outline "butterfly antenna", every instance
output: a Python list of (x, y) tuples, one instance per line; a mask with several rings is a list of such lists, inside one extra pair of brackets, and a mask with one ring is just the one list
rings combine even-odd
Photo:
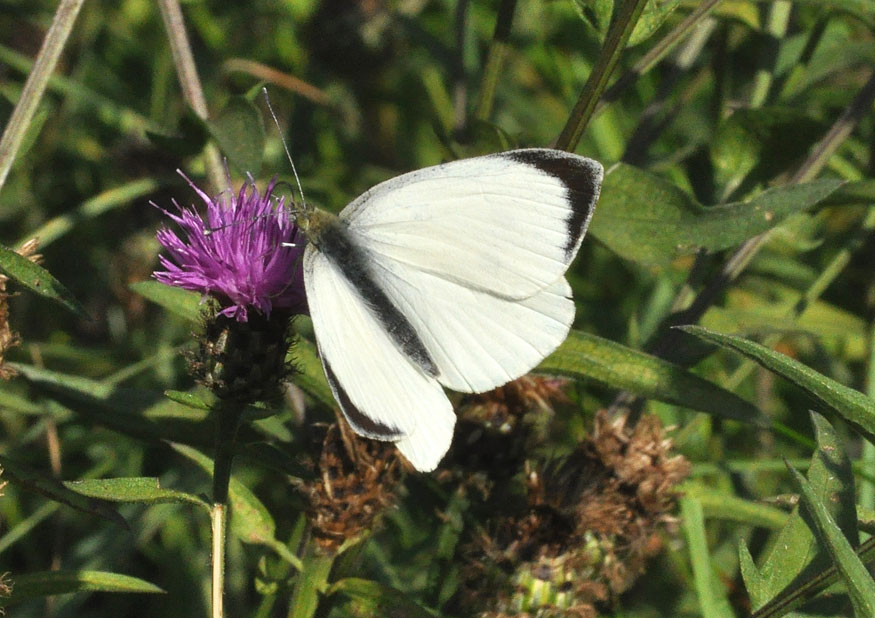
[(285, 152), (293, 172), (301, 198), (303, 208), (306, 212), (306, 202), (302, 186), (294, 163), (287, 143), (284, 137), (277, 118), (269, 98), (268, 92), (266, 87), (263, 87), (262, 90), (267, 107), (274, 121)]

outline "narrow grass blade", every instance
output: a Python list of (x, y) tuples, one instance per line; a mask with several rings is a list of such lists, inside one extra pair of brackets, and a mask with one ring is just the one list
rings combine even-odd
[(712, 569), (710, 556), (707, 544), (704, 522), (704, 514), (701, 503), (694, 497), (683, 497), (681, 501), (681, 513), (683, 520), (683, 525), (692, 564), (695, 587), (703, 618), (734, 618), (723, 585), (716, 579)]
[(756, 407), (735, 395), (677, 365), (612, 341), (578, 331), (572, 331), (564, 343), (537, 367), (536, 372), (566, 375), (577, 378), (590, 378), (616, 388), (624, 389), (645, 397), (694, 409), (718, 416), (768, 427), (769, 421)]
[(163, 589), (147, 581), (131, 576), (107, 572), (81, 570), (83, 571), (48, 571), (16, 575), (11, 598), (5, 599), (0, 596), (0, 607), (17, 603), (28, 599), (80, 592), (150, 593), (148, 594), (165, 593)]
[(831, 555), (847, 587), (857, 618), (869, 618), (875, 614), (875, 583), (865, 566), (856, 554), (852, 546), (832, 517), (830, 513), (811, 485), (798, 471), (789, 466), (788, 467), (801, 492), (803, 502), (813, 517), (821, 539)]
[(39, 493), (52, 500), (70, 507), (87, 514), (97, 516), (127, 528), (127, 523), (119, 513), (107, 505), (99, 501), (83, 495), (68, 488), (60, 481), (48, 475), (33, 469), (16, 461), (0, 456), (0, 465), (4, 470), (5, 476), (19, 488)]
[(88, 319), (90, 318), (82, 305), (67, 288), (45, 269), (10, 248), (0, 245), (0, 272), (39, 295), (52, 300), (68, 310), (81, 317)]
[(327, 595), (341, 594), (349, 598), (350, 614), (355, 615), (388, 616), (403, 616), (407, 618), (434, 618), (434, 615), (424, 609), (398, 590), (375, 581), (352, 577), (342, 579), (332, 584), (328, 591)]
[(198, 320), (203, 297), (195, 292), (165, 285), (156, 281), (143, 281), (128, 285), (131, 290), (172, 313), (188, 321), (194, 322)]
[(869, 440), (875, 442), (875, 401), (860, 392), (845, 386), (789, 357), (752, 341), (739, 337), (714, 332), (699, 326), (684, 326), (679, 329), (713, 343), (740, 353), (794, 383), (805, 391), (823, 406), (839, 415), (856, 428)]

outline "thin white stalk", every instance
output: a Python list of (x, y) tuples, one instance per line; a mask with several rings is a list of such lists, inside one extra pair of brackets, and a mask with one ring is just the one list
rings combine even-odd
[(27, 79), (18, 101), (0, 140), (0, 189), (5, 182), (47, 86), (49, 80), (57, 64), (84, 0), (61, 0), (30, 74)]
[(211, 618), (224, 618), (224, 608), (223, 604), (224, 596), (225, 545), (227, 508), (225, 504), (214, 503), (211, 512), (212, 546), (212, 575), (211, 598)]

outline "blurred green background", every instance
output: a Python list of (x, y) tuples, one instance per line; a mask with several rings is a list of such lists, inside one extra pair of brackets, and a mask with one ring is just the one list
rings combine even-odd
[[(160, 250), (153, 233), (164, 222), (160, 207), (199, 202), (176, 169), (207, 187), (203, 149), (210, 132), (185, 105), (158, 6), (146, 0), (86, 2), (0, 197), (0, 242), (11, 247), (38, 235), (44, 267), (68, 287), (92, 317), (87, 321), (11, 284), (10, 323), (22, 340), (6, 357), (36, 371), (0, 385), (0, 455), (60, 478), (160, 477), (162, 486), (204, 495), (208, 477), (163, 441), (185, 442), (208, 453), (213, 440), (210, 420), (163, 398), (164, 389), (191, 389), (180, 350), (189, 345), (193, 324), (144, 299), (129, 284), (149, 279)], [(565, 125), (602, 48), (613, 4), (610, 0), (519, 0), (489, 118), (475, 118), (500, 3), (496, 0), (288, 0), (245, 2), (184, 2), (182, 8), (212, 119), (263, 121), (263, 128), (239, 137), (240, 157), (227, 153), (235, 186), (249, 173), (263, 186), (272, 177), (294, 182), (278, 134), (286, 138), (310, 203), (337, 211), (370, 186), (397, 174), (456, 158), (518, 147), (551, 145)], [(659, 210), (668, 186), (696, 208), (739, 202), (786, 184), (863, 90), (875, 64), (875, 4), (867, 0), (764, 2), (725, 0), (695, 22), (663, 61), (634, 80), (590, 122), (576, 151), (611, 166), (622, 161), (641, 196), (623, 198), (624, 184), (606, 191), (592, 232), (569, 274), (578, 308), (575, 329), (648, 352), (664, 318), (719, 274), (723, 253), (697, 257), (693, 247), (658, 256), (648, 235), (622, 218), (652, 197), (659, 234), (688, 225)], [(815, 406), (802, 389), (726, 351), (699, 362), (695, 372), (754, 404), (776, 424), (767, 430), (650, 399), (643, 406), (675, 428), (676, 449), (694, 464), (685, 490), (704, 511), (700, 528), (687, 508), (684, 522), (663, 533), (665, 548), (629, 592), (599, 606), (606, 616), (743, 616), (751, 609), (736, 554), (742, 538), (761, 559), (791, 508), (775, 497), (796, 491), (781, 457), (805, 469), (815, 442), (807, 410)], [(875, 129), (870, 96), (817, 176), (853, 182), (857, 195), (818, 199), (782, 221), (741, 277), (715, 296), (700, 323), (719, 332), (750, 334), (844, 385), (872, 393), (875, 247), (871, 239)], [(121, 572), (156, 584), (167, 595), (80, 593), (24, 602), (8, 609), (10, 616), (208, 616), (209, 521), (204, 513), (184, 504), (117, 505), (128, 529), (61, 505), (12, 482), (0, 500), (0, 571), (15, 576), (57, 568)], [(398, 504), (364, 548), (356, 574), (396, 588), (439, 615), (470, 615), (450, 604), (461, 567), (455, 545), (489, 524), (482, 510), (458, 504), (456, 490), (410, 474)], [(238, 459), (234, 472), (270, 512), (276, 540), (293, 545), (303, 528), (305, 503), (292, 480), (294, 467), (313, 447), (313, 435), (288, 406), (244, 436), (255, 447)], [(289, 616), (294, 573), (274, 550), (233, 537), (229, 545), (228, 615)], [(55, 1), (0, 1), (0, 118), (5, 126), (54, 13)], [(586, 435), (595, 411), (610, 404), (620, 386), (581, 371), (541, 453), (563, 454)], [(700, 2), (650, 1), (614, 75), (619, 76), (674, 34)], [(855, 463), (860, 519), (870, 521), (875, 508), (875, 452), (838, 411), (835, 440)], [(808, 615), (849, 615), (846, 595), (828, 605), (814, 605)], [(281, 127), (273, 126), (258, 90), (266, 83)], [(308, 420), (331, 422), (331, 411), (317, 404)], [(320, 615), (357, 615), (326, 601)], [(53, 379), (68, 387), (77, 378), (78, 395), (46, 385)], [(638, 254), (617, 240), (628, 229)], [(696, 245), (729, 249), (707, 237)]]

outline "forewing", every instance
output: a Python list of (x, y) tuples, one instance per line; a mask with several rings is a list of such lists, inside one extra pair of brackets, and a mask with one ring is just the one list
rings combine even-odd
[(378, 256), (471, 288), (514, 299), (528, 298), (559, 280), (576, 254), (597, 201), (603, 174), (602, 166), (596, 161), (565, 152), (546, 149), (524, 149), (447, 163), (406, 174), (377, 185), (349, 205), (341, 214), (357, 244)]
[(329, 382), (346, 417), (357, 432), (374, 438), (395, 441), (399, 449), (419, 471), (433, 470), (450, 446), (455, 419), (451, 405), (438, 382), (426, 374), (400, 351), (382, 325), (338, 267), (310, 245), (305, 251), (303, 265), (307, 297), (315, 333)]

